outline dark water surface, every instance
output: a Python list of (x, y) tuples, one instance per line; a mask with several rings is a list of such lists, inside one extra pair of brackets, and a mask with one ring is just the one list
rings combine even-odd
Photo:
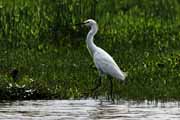
[(121, 101), (116, 104), (112, 104), (111, 102), (107, 102), (103, 101), (90, 99), (91, 100), (47, 100), (25, 101), (3, 102), (0, 103), (0, 120), (180, 120), (180, 106), (179, 102), (151, 102), (143, 101), (145, 102), (127, 101)]

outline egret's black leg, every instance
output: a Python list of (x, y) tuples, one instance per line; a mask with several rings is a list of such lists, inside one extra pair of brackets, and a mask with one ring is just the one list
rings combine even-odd
[(112, 77), (109, 77), (110, 83), (110, 98), (113, 102), (114, 101), (113, 90), (113, 84)]
[(87, 93), (86, 92), (82, 94), (84, 94), (84, 96), (89, 97), (89, 95), (92, 97), (98, 97), (96, 96), (97, 94), (97, 90), (101, 85), (101, 76), (99, 76), (95, 81), (95, 87), (88, 90), (90, 91)]
[(96, 79), (95, 84), (96, 84), (95, 88), (92, 89), (92, 91), (94, 91), (98, 89), (101, 85), (101, 76), (100, 76)]
[(112, 80), (111, 78), (110, 81), (110, 93), (112, 99), (112, 97), (113, 85)]
[(97, 93), (97, 89), (101, 86), (101, 76), (99, 76), (96, 80), (95, 82), (96, 86), (92, 89), (91, 90), (92, 97), (97, 98), (98, 97)]

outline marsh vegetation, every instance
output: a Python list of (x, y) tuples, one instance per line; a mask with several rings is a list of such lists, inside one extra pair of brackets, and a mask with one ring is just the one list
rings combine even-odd
[[(0, 99), (66, 99), (73, 98), (77, 99), (83, 97), (92, 97), (87, 91), (94, 86), (98, 73), (86, 48), (85, 42), (85, 38), (88, 30), (80, 26), (72, 26), (72, 24), (78, 23), (90, 18), (95, 19), (99, 25), (99, 31), (95, 38), (95, 43), (106, 50), (110, 54), (111, 54), (117, 63), (123, 70), (128, 72), (128, 84), (124, 85), (116, 80), (113, 81), (114, 85), (113, 93), (117, 99), (123, 98), (126, 99), (180, 99), (180, 20), (180, 0), (150, 0), (125, 0), (113, 1), (91, 0), (0, 0)], [(102, 86), (99, 91), (98, 96), (108, 96), (109, 86), (109, 82), (107, 78), (103, 78)]]

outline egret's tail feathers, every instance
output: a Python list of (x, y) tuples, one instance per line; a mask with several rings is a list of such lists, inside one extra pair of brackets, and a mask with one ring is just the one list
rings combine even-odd
[(123, 78), (124, 81), (128, 75), (128, 72), (123, 72), (124, 77)]
[(126, 79), (127, 75), (128, 77), (128, 72), (123, 72)]

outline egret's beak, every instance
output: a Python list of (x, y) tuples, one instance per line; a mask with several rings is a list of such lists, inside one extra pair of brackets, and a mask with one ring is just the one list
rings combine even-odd
[(79, 23), (73, 25), (77, 26), (86, 24), (87, 23), (82, 22), (84, 23)]

